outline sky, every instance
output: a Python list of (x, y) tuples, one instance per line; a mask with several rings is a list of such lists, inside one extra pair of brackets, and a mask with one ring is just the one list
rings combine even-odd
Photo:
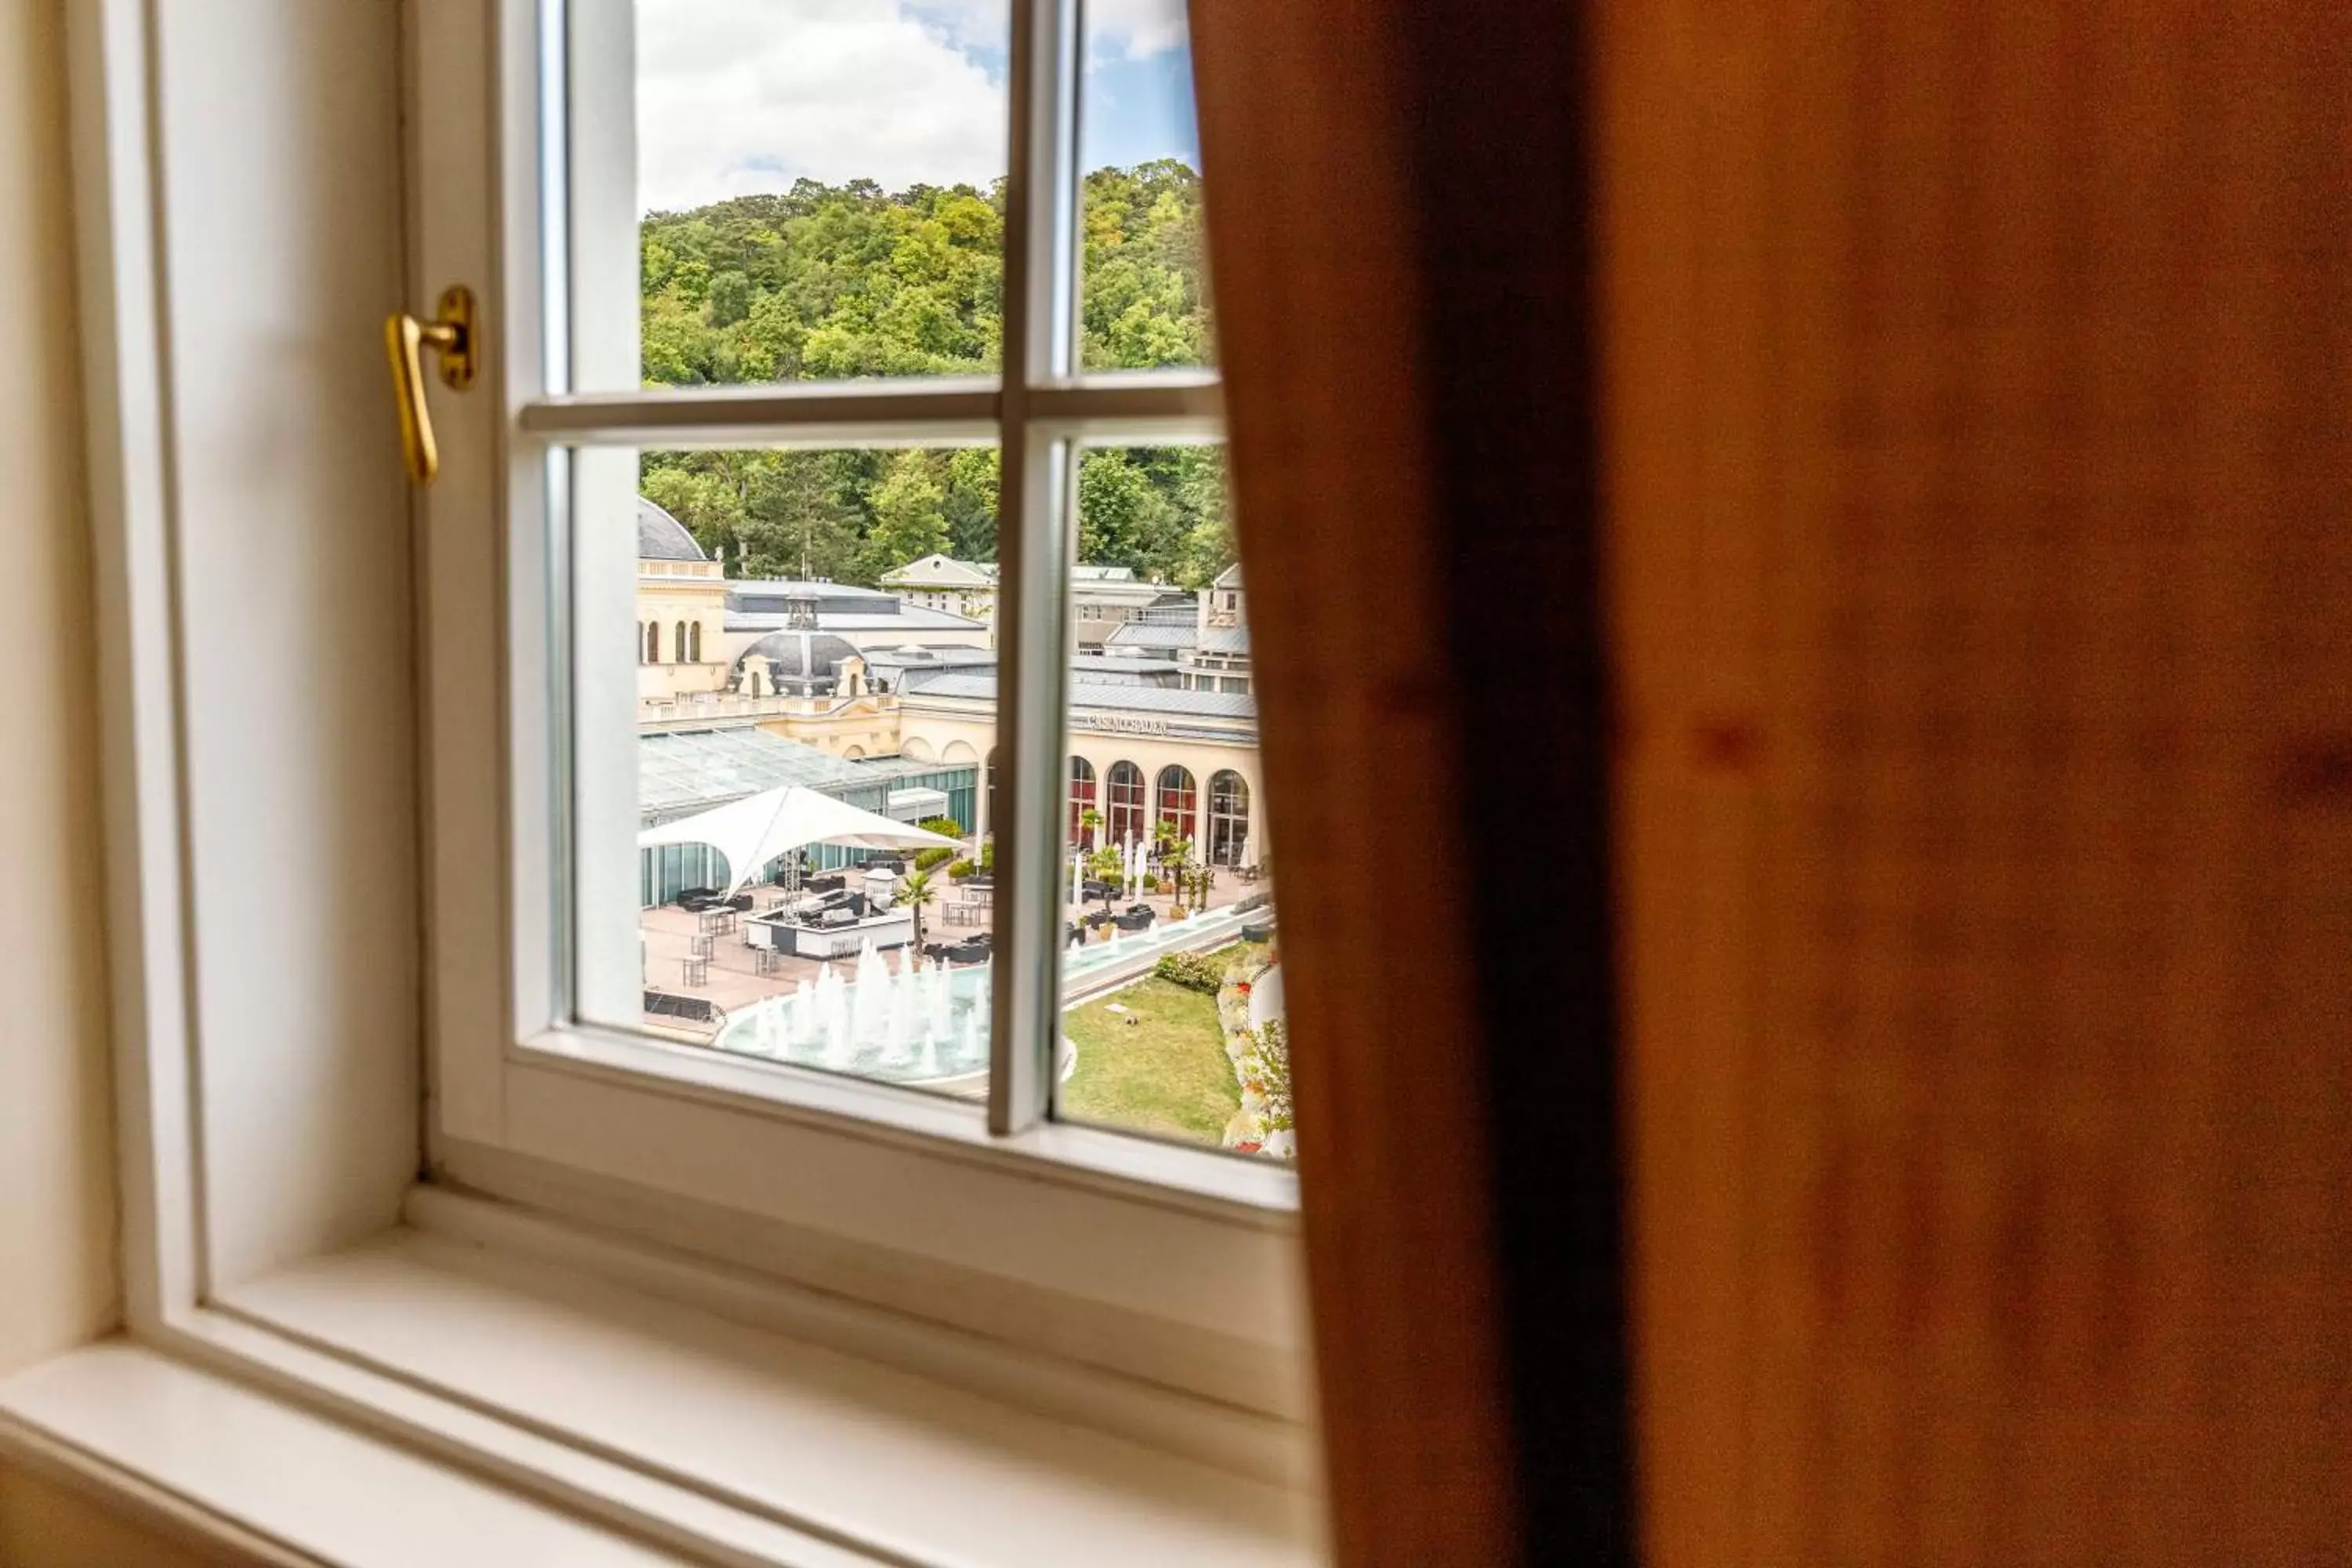
[[(640, 210), (679, 210), (736, 195), (784, 190), (803, 175), (831, 184), (867, 177), (894, 191), (916, 183), (983, 184), (1004, 173), (1006, 0), (635, 0)], [(1172, 156), (1198, 165), (1182, 0), (1088, 0), (1080, 164), (1087, 169)]]

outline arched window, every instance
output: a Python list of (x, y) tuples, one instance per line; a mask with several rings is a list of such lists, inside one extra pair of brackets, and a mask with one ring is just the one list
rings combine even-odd
[(1250, 798), (1248, 784), (1237, 773), (1228, 770), (1213, 774), (1209, 786), (1209, 816), (1207, 858), (1211, 864), (1231, 867), (1244, 866)]
[(688, 645), (688, 635), (687, 623), (681, 620), (676, 623), (672, 648), (673, 662), (682, 663), (687, 661)]
[(1160, 822), (1171, 822), (1179, 839), (1192, 838), (1197, 833), (1197, 786), (1193, 774), (1180, 765), (1171, 764), (1160, 770), (1156, 782), (1155, 828)]
[(1145, 780), (1139, 767), (1124, 760), (1112, 763), (1106, 779), (1108, 803), (1106, 828), (1112, 842), (1124, 845), (1129, 839), (1145, 837)]
[(645, 661), (649, 664), (658, 664), (660, 660), (660, 648), (661, 643), (659, 625), (657, 621), (647, 624), (646, 628), (645, 649)]
[(688, 651), (686, 662), (698, 664), (701, 662), (700, 643), (700, 622), (689, 623)]
[(1069, 780), (1067, 839), (1072, 846), (1079, 844), (1087, 838), (1081, 817), (1097, 804), (1097, 781), (1095, 771), (1086, 759), (1074, 755), (1069, 760)]

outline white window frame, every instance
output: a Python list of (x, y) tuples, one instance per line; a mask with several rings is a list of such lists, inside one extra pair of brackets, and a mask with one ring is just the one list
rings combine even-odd
[[(534, 387), (536, 287), (506, 289), (537, 215), (488, 223), (518, 171), (483, 166), (492, 105), (530, 123), (536, 18), (528, 0), (412, 0), (402, 10), (270, 0), (215, 11), (155, 0), (73, 0), (68, 20), (96, 621), (126, 1343), (91, 1345), (0, 1382), (0, 1454), (42, 1453), (99, 1486), (184, 1499), (204, 1532), (344, 1559), (400, 1541), (584, 1562), (583, 1518), (712, 1561), (1100, 1561), (1105, 1540), (1245, 1542), (1247, 1561), (1299, 1563), (1311, 1549), (1311, 1436), (1289, 1173), (1084, 1129), (1040, 1125), (1003, 1137), (954, 1106), (837, 1079), (780, 1097), (774, 1072), (681, 1052), (639, 1071), (640, 1039), (532, 1048), (519, 1023), (554, 970), (513, 892), (552, 875), (547, 727), (509, 726), (511, 696), (545, 674), (547, 530), (517, 526), (550, 471), (512, 418)], [(478, 281), (488, 316), (488, 374), (463, 398), (432, 389), (446, 483), (423, 505), (398, 487), (376, 328), (435, 277)], [(377, 662), (262, 659), (323, 623), (362, 627)], [(480, 222), (404, 225), (378, 194), (401, 183)], [(399, 75), (450, 89), (395, 150)], [(907, 1473), (920, 1482), (847, 1506), (830, 1484)], [(893, 1545), (915, 1514), (927, 1538), (965, 1547), (911, 1554)], [(275, 598), (257, 603), (242, 563), (268, 560)], [(285, 439), (276, 466), (254, 463), (257, 433)], [(1045, 789), (1060, 833), (1059, 739)], [(398, 647), (416, 604), (414, 671)]]
[[(634, 124), (630, 114), (546, 116), (550, 93), (611, 106), (634, 100), (626, 0), (438, 0), (416, 10), (419, 58), (412, 280), (420, 294), (465, 280), (480, 295), (489, 351), (484, 386), (461, 397), (433, 389), (444, 472), (418, 503), (429, 539), (425, 670), (430, 726), (430, 1166), (441, 1180), (589, 1220), (626, 1213), (666, 1239), (732, 1250), (751, 1227), (761, 1268), (1040, 1347), (1078, 1347), (1114, 1370), (1296, 1415), (1305, 1321), (1296, 1261), (1296, 1175), (1286, 1167), (1051, 1120), (1048, 1060), (1059, 996), (1055, 902), (1066, 786), (1065, 664), (1077, 444), (1215, 439), (1223, 404), (1213, 371), (1079, 374), (1076, 360), (1077, 0), (1018, 0), (1010, 41), (1010, 132), (1003, 378), (637, 390)], [(634, 449), (642, 445), (843, 446), (971, 444), (1002, 442), (999, 751), (1003, 772), (993, 1039), (1029, 1047), (994, 1049), (986, 1109), (577, 1023), (568, 973), (636, 975), (635, 951), (596, 954), (560, 918), (567, 881), (579, 906), (636, 896), (636, 866), (573, 859), (579, 837), (634, 843), (634, 752), (582, 769), (562, 810), (568, 748), (633, 735), (634, 681), (616, 651), (582, 638), (569, 682), (551, 664), (573, 622), (622, 624), (629, 613), (586, 596), (634, 575), (634, 561), (581, 562), (564, 595), (565, 545), (541, 521), (564, 510), (550, 487), (634, 498)], [(561, 704), (564, 691), (623, 693), (631, 720), (575, 726)], [(583, 517), (573, 539), (635, 537), (625, 519)], [(482, 700), (481, 670), (504, 668), (502, 704)], [(570, 315), (569, 340), (541, 322)]]

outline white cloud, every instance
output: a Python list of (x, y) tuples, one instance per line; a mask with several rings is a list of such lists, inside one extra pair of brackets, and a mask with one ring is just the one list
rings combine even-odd
[(1087, 6), (1087, 24), (1097, 53), (1117, 53), (1129, 59), (1140, 59), (1189, 45), (1188, 18), (1182, 0), (1092, 0)]
[(889, 0), (638, 0), (637, 30), (639, 204), (644, 210), (683, 208), (737, 195), (784, 189), (802, 175), (834, 183), (869, 177), (894, 190), (917, 182), (986, 184), (1003, 173), (1006, 110), (1002, 86), (941, 32)]
[[(1189, 37), (1184, 0), (1086, 0), (1085, 10), (1092, 54), (1139, 60), (1185, 45)], [(1007, 0), (921, 0), (918, 9), (939, 19), (956, 40), (968, 46), (1002, 49), (1009, 31), (1009, 10)]]
[[(641, 210), (680, 209), (738, 195), (782, 190), (803, 175), (831, 183), (868, 177), (893, 190), (916, 183), (985, 184), (1005, 170), (1005, 106), (1001, 75), (992, 82), (989, 64), (1001, 62), (1007, 27), (1007, 0), (636, 0), (639, 204)], [(1088, 0), (1092, 55), (1142, 59), (1186, 43), (1182, 0)]]

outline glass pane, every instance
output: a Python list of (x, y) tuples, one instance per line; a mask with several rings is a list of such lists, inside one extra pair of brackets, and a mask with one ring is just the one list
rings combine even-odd
[(636, 198), (642, 376), (649, 385), (992, 373), (998, 365), (1006, 122), (1006, 13), (1002, 5), (927, 5), (891, 0), (635, 0)]
[(1063, 1117), (1242, 1152), (1287, 1157), (1291, 1147), (1287, 1062), (1244, 592), (1227, 521), (1222, 447), (1087, 450), (1079, 467), (1079, 562), (1072, 583), (1067, 783), (1064, 1005), (1057, 1110)]
[(1081, 364), (1090, 370), (1205, 365), (1215, 363), (1202, 231), (1197, 126), (1183, 0), (1097, 0), (1086, 7), (1085, 81), (1080, 139), (1084, 236), (1081, 266)]
[[(620, 964), (624, 976), (583, 973), (579, 991), (589, 1016), (750, 1056), (976, 1098), (985, 1093), (991, 992), (996, 450), (650, 451), (615, 476), (629, 493), (635, 569), (619, 593), (583, 590), (577, 641), (596, 640), (596, 661), (582, 658), (579, 713), (582, 964)], [(623, 574), (602, 538), (574, 546), (583, 580)], [(595, 806), (600, 781), (625, 771), (635, 789), (608, 812)], [(607, 689), (633, 681), (625, 720)], [(598, 871), (627, 856), (633, 875)], [(625, 763), (610, 731), (627, 726)]]

